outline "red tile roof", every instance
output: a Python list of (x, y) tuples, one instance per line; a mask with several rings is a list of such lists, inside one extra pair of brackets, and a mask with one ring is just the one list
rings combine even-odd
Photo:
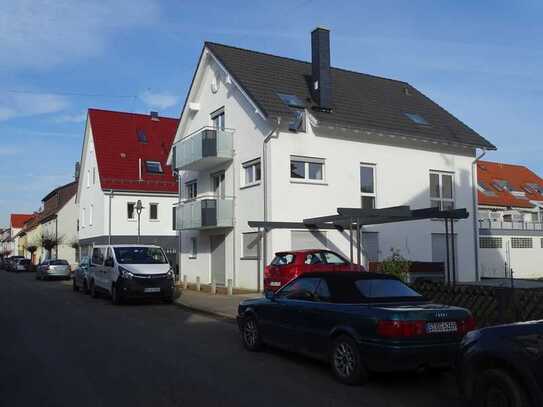
[[(529, 192), (525, 189), (527, 184), (531, 183), (536, 184), (543, 188), (543, 179), (526, 167), (518, 165), (507, 164), (484, 161), (478, 162), (478, 181), (484, 183), (486, 188), (492, 192), (492, 195), (483, 193), (479, 189), (478, 195), (479, 205), (531, 208), (535, 206), (529, 201), (543, 201), (543, 196), (541, 193)], [(507, 181), (513, 191), (525, 192), (527, 199), (521, 199), (514, 196), (509, 191), (500, 191), (492, 184), (498, 180)]]
[(11, 214), (10, 219), (10, 223), (12, 228), (21, 228), (23, 227), (25, 222), (29, 220), (33, 217), (33, 214)]
[[(149, 115), (93, 109), (89, 109), (89, 118), (93, 136), (101, 185), (105, 189), (174, 193), (178, 192), (177, 181), (172, 174), (171, 167), (165, 164), (177, 129), (178, 119), (160, 117), (158, 121), (153, 121)], [(145, 160), (160, 162), (163, 170), (163, 174), (153, 174), (146, 171)], [(138, 131), (144, 131), (147, 143), (138, 142)], [(139, 179), (139, 158), (142, 163), (142, 180)]]

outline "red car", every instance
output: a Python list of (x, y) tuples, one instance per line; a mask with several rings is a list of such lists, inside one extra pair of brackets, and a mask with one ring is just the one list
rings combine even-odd
[(278, 252), (270, 265), (265, 268), (264, 275), (264, 291), (270, 291), (274, 292), (302, 273), (313, 272), (354, 271), (366, 271), (363, 266), (352, 263), (339, 254), (329, 250), (315, 249)]

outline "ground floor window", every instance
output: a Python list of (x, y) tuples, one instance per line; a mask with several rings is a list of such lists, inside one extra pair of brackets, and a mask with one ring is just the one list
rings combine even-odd
[(484, 236), (486, 237), (480, 237), (480, 248), (485, 249), (501, 249), (503, 244), (502, 239), (501, 237), (488, 237)]
[(191, 243), (191, 247), (190, 245), (191, 250), (190, 255), (191, 258), (197, 258), (198, 250), (198, 241), (197, 237), (193, 237), (190, 239)]
[(257, 259), (259, 252), (259, 236), (258, 232), (248, 232), (246, 233), (242, 233), (242, 258), (249, 259)]
[(511, 247), (514, 249), (520, 249), (533, 248), (533, 239), (531, 238), (511, 238)]

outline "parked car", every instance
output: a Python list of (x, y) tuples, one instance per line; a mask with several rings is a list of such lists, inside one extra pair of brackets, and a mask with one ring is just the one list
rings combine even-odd
[(471, 332), (465, 337), (461, 344), (457, 366), (457, 376), (460, 390), (473, 406), (489, 406), (530, 407), (543, 406), (543, 320), (524, 323), (519, 323), (490, 327)]
[(76, 291), (82, 290), (85, 294), (89, 293), (89, 274), (91, 262), (90, 261), (90, 257), (86, 256), (82, 256), (78, 266), (75, 270), (72, 277), (73, 283), (73, 290)]
[(264, 275), (264, 290), (275, 292), (296, 277), (304, 273), (328, 271), (366, 271), (364, 267), (352, 263), (341, 255), (329, 250), (311, 249), (305, 250), (277, 252), (270, 265), (265, 268)]
[(432, 303), (398, 279), (387, 274), (351, 272), (334, 273), (330, 272), (315, 272), (303, 274), (275, 293), (267, 292), (265, 298), (246, 300), (240, 303), (237, 318), (243, 345), (250, 351), (257, 351), (265, 344), (287, 349), (329, 362), (336, 378), (347, 385), (364, 382), (373, 371), (386, 372), (401, 370), (414, 370), (425, 367), (440, 368), (452, 366), (462, 337), (474, 328), (475, 322), (470, 312), (462, 308)]
[(36, 279), (42, 280), (46, 280), (52, 278), (60, 278), (69, 279), (71, 271), (69, 264), (66, 260), (60, 259), (54, 260), (46, 260), (39, 264), (36, 269)]
[(95, 298), (100, 291), (110, 295), (114, 304), (120, 304), (126, 299), (133, 298), (158, 297), (169, 303), (173, 302), (175, 293), (174, 280), (174, 271), (170, 265), (165, 254), (159, 246), (147, 245), (105, 245), (93, 247), (89, 277), (89, 287), (91, 295)]
[(16, 264), (18, 260), (20, 260), (24, 259), (24, 256), (10, 256), (12, 257), (8, 257), (7, 260), (6, 264), (7, 266), (6, 270), (9, 271), (16, 271)]
[(35, 271), (35, 267), (32, 263), (30, 259), (23, 258), (16, 261), (15, 260), (14, 267), (14, 271), (19, 272), (31, 272)]

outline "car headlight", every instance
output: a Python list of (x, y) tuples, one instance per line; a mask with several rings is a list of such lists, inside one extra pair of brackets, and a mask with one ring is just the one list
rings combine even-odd
[(174, 276), (174, 272), (172, 268), (170, 268), (167, 273), (166, 276), (168, 278), (172, 279)]
[(134, 276), (134, 274), (122, 267), (119, 267), (119, 272), (121, 277), (127, 279), (132, 279)]

